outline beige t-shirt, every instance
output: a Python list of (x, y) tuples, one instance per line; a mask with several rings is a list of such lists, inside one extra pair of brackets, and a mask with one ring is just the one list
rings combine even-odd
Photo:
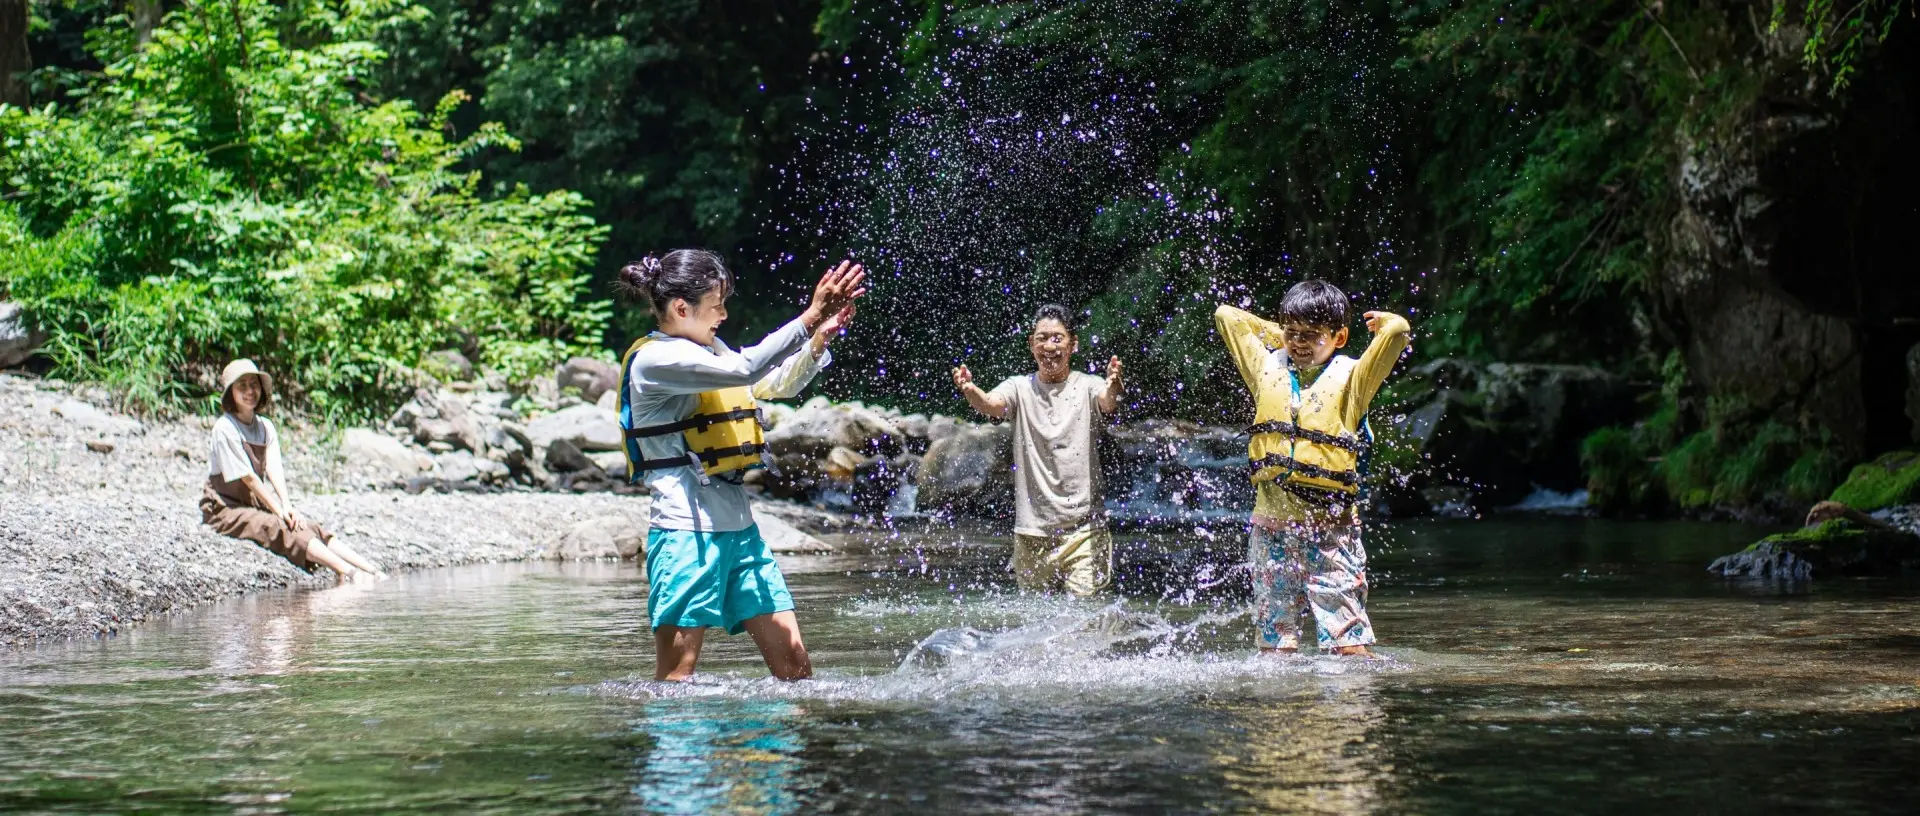
[(1016, 500), (1015, 533), (1024, 535), (1047, 536), (1064, 534), (1082, 527), (1104, 527), (1103, 490), (1096, 441), (1104, 416), (1097, 401), (1108, 385), (1103, 378), (1073, 371), (1063, 383), (1041, 383), (1035, 374), (1006, 379), (989, 394), (1010, 406), (1006, 419), (1013, 427)]

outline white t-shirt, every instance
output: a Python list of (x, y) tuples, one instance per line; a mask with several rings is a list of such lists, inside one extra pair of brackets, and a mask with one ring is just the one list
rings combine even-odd
[(1104, 378), (1072, 371), (1062, 383), (1043, 383), (1034, 374), (1010, 378), (998, 385), (989, 395), (1008, 404), (1007, 420), (1013, 427), (1016, 500), (1015, 533), (1033, 536), (1057, 536), (1084, 527), (1104, 526), (1103, 484), (1096, 442), (1104, 418), (1098, 399), (1108, 386)]
[[(732, 387), (751, 386), (756, 399), (780, 399), (797, 395), (832, 358), (829, 351), (816, 361), (806, 346), (809, 334), (797, 318), (769, 335), (756, 345), (736, 352), (718, 339), (709, 347), (690, 340), (659, 334), (633, 356), (628, 372), (633, 426), (644, 427), (675, 422), (692, 413), (699, 393)], [(754, 525), (746, 490), (734, 477), (714, 476), (704, 486), (691, 465), (650, 471), (641, 477), (651, 492), (650, 527), (705, 532), (735, 532)], [(644, 458), (655, 459), (684, 456), (687, 450), (681, 435), (675, 434), (639, 439)]]
[(214, 423), (210, 436), (210, 476), (232, 482), (250, 475), (263, 480), (267, 479), (267, 474), (256, 474), (244, 444), (260, 445), (266, 447), (266, 461), (269, 471), (273, 470), (280, 455), (279, 445), (273, 424), (266, 417), (256, 415), (254, 423), (242, 423), (230, 414), (222, 414)]

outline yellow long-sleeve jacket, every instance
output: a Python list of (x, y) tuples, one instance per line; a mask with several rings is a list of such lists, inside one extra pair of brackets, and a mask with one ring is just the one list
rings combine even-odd
[[(1262, 400), (1262, 385), (1276, 380), (1263, 374), (1271, 367), (1286, 367), (1282, 326), (1237, 308), (1221, 304), (1215, 311), (1216, 326), (1257, 404)], [(1368, 407), (1410, 341), (1410, 323), (1401, 316), (1380, 311), (1380, 328), (1360, 357), (1341, 396), (1339, 411), (1345, 430), (1357, 433)], [(1253, 516), (1254, 523), (1270, 527), (1313, 520), (1318, 508), (1273, 481), (1256, 483), (1256, 500)]]

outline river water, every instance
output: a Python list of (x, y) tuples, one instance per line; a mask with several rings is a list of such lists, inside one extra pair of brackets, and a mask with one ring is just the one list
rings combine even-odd
[(875, 535), (837, 555), (785, 561), (820, 677), (797, 685), (767, 680), (747, 639), (710, 636), (702, 681), (676, 687), (651, 683), (643, 575), (633, 565), (499, 565), (410, 574), (373, 587), (256, 596), (212, 606), (115, 637), (0, 656), (0, 810), (62, 812), (862, 812), (1752, 812), (1773, 811), (1912, 812), (1920, 794), (1920, 584), (1910, 579), (1834, 581), (1803, 588), (1729, 583), (1705, 574), (1705, 561), (1753, 539), (1759, 530), (1726, 525), (1499, 517), (1489, 521), (1401, 523), (1370, 531), (1377, 586), (1371, 604), (1386, 660), (1257, 656), (1252, 649), (1232, 537), (1123, 536), (1120, 597), (1097, 603), (1023, 596), (1009, 590), (1006, 539), (953, 529)]

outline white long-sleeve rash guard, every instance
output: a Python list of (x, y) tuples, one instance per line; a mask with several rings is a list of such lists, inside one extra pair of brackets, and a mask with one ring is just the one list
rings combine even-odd
[[(806, 346), (809, 334), (798, 318), (769, 334), (758, 344), (735, 352), (717, 337), (711, 347), (660, 333), (633, 356), (629, 370), (630, 403), (635, 428), (675, 422), (692, 413), (699, 392), (751, 385), (755, 399), (783, 399), (799, 394), (832, 359), (828, 350), (817, 361)], [(743, 531), (754, 524), (745, 487), (728, 479), (714, 478), (704, 485), (691, 465), (650, 471), (643, 478), (653, 495), (649, 519), (652, 528), (709, 532)], [(678, 434), (640, 439), (641, 450), (647, 459), (685, 456), (685, 444)]]

